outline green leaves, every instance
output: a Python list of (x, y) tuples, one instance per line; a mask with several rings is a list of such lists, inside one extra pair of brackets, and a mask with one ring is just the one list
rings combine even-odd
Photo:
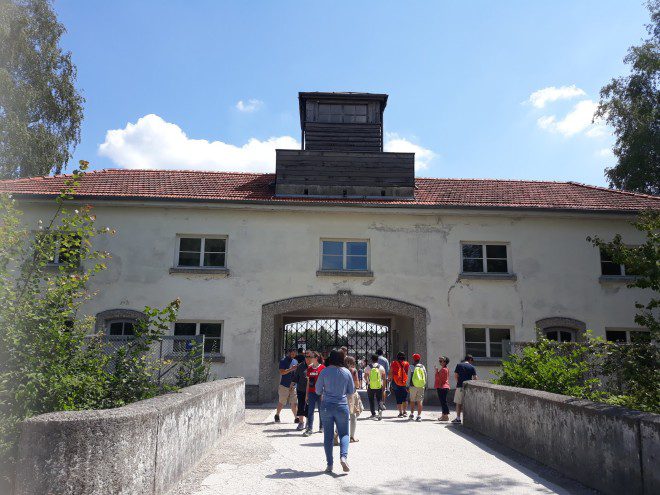
[(79, 143), (84, 99), (75, 88), (76, 72), (70, 53), (62, 51), (59, 45), (60, 39), (66, 28), (58, 22), (49, 0), (9, 0), (0, 2), (0, 178), (13, 178), (48, 174), (53, 170), (58, 174), (70, 159), (74, 148)]

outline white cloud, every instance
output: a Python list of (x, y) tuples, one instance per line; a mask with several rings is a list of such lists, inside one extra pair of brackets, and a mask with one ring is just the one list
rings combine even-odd
[[(239, 146), (219, 141), (189, 138), (178, 125), (167, 122), (158, 115), (148, 114), (138, 119), (136, 123), (127, 123), (126, 128), (107, 131), (104, 142), (99, 146), (99, 154), (107, 157), (119, 167), (133, 169), (187, 169), (217, 171), (262, 172), (272, 172), (275, 168), (275, 149), (300, 149), (300, 142), (290, 136), (271, 137), (265, 140), (250, 138), (246, 144)], [(394, 133), (386, 133), (384, 147), (385, 151), (415, 152), (415, 169), (422, 170), (429, 168), (429, 163), (436, 155), (433, 151), (418, 145)]]
[(390, 132), (385, 133), (384, 151), (389, 152), (415, 152), (415, 170), (423, 170), (428, 169), (430, 165), (430, 161), (436, 157), (436, 154), (431, 150), (418, 145), (400, 136), (396, 133)]
[(614, 154), (611, 148), (603, 148), (599, 150), (598, 149), (597, 155), (601, 157), (610, 158), (614, 158)]
[(241, 112), (246, 113), (251, 113), (255, 112), (260, 109), (263, 105), (263, 101), (256, 99), (249, 99), (246, 104), (243, 100), (239, 100), (236, 105), (235, 108)]
[(536, 91), (531, 94), (528, 100), (535, 108), (545, 108), (546, 103), (566, 99), (570, 99), (581, 96), (585, 96), (586, 94), (583, 90), (573, 85), (569, 86), (554, 87), (554, 86), (544, 88)]
[(99, 146), (99, 153), (109, 158), (117, 165), (124, 168), (213, 170), (251, 172), (273, 172), (275, 167), (275, 149), (300, 149), (300, 143), (291, 136), (272, 137), (266, 140), (251, 138), (246, 144), (239, 146), (223, 142), (189, 138), (179, 126), (167, 122), (157, 115), (149, 114), (141, 118), (134, 124), (128, 123), (125, 128), (107, 131), (104, 143)]
[(592, 124), (592, 120), (595, 112), (599, 105), (592, 100), (589, 99), (581, 101), (574, 105), (571, 111), (560, 120), (554, 115), (540, 117), (537, 121), (538, 126), (542, 129), (561, 134), (567, 137), (572, 136), (586, 130), (586, 134), (590, 137), (596, 137), (603, 134), (605, 131), (598, 128), (603, 126), (600, 124)]

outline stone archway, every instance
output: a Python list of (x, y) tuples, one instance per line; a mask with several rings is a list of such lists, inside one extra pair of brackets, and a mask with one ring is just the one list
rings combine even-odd
[(252, 401), (266, 402), (274, 399), (277, 388), (277, 363), (279, 358), (277, 318), (288, 313), (303, 312), (316, 312), (320, 315), (350, 315), (375, 313), (408, 318), (412, 323), (412, 345), (416, 351), (422, 355), (422, 359), (426, 360), (427, 334), (427, 312), (425, 308), (395, 299), (377, 296), (356, 295), (348, 291), (339, 291), (335, 294), (310, 295), (294, 297), (268, 303), (262, 306), (259, 376), (259, 384), (246, 386), (247, 400)]

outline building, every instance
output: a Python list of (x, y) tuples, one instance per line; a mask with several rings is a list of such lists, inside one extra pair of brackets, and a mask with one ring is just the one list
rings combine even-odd
[[(271, 400), (276, 392), (277, 362), (285, 346), (322, 347), (345, 344), (363, 356), (382, 346), (390, 354), (419, 352), (431, 368), (441, 353), (457, 362), (467, 351), (475, 355), (482, 378), (499, 363), (509, 341), (535, 340), (537, 329), (561, 341), (581, 339), (587, 329), (613, 339), (630, 339), (636, 331), (634, 301), (646, 301), (651, 295), (626, 287), (625, 268), (607, 261), (586, 239), (590, 234), (608, 238), (620, 232), (630, 244), (643, 240), (630, 223), (641, 210), (660, 208), (660, 198), (567, 182), (433, 179), (414, 177), (414, 154), (383, 152), (383, 117), (388, 95), (356, 93), (299, 93), (303, 149), (277, 151), (276, 174), (267, 174), (150, 170), (101, 170), (85, 175), (77, 192), (77, 202), (94, 205), (99, 224), (117, 229), (117, 236), (97, 239), (98, 248), (112, 252), (107, 270), (94, 278), (93, 287), (99, 293), (85, 308), (96, 317), (99, 331), (126, 334), (144, 306), (163, 306), (177, 297), (182, 300), (178, 321), (171, 332), (182, 335), (204, 333), (216, 377), (245, 376), (250, 400)], [(12, 192), (20, 200), (30, 226), (47, 217), (65, 178), (57, 175), (0, 182), (0, 190)]]

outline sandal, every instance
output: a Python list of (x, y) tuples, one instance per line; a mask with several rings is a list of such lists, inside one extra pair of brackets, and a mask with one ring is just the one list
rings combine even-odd
[(351, 437), (350, 439), (350, 443), (354, 443), (359, 442), (359, 440)]

